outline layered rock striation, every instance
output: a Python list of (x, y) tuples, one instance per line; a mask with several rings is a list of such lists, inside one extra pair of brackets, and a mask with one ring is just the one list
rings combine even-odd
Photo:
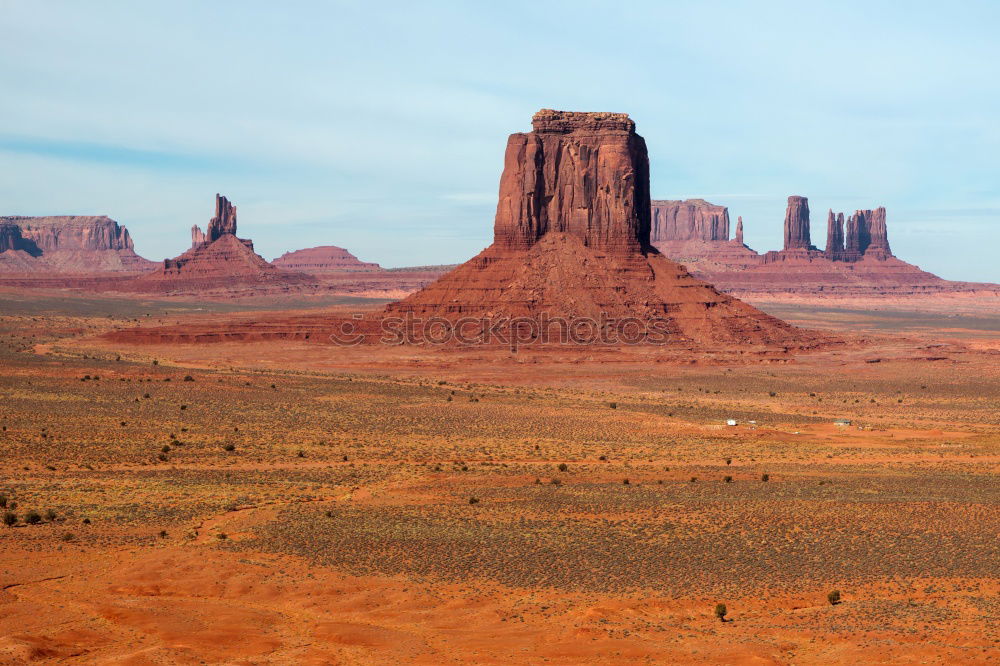
[(711, 204), (701, 198), (689, 200), (652, 200), (651, 205), (651, 222), (650, 239), (653, 244), (660, 242), (697, 240), (706, 241), (728, 241), (730, 234), (730, 223), (728, 207)]
[(272, 261), (273, 265), (284, 270), (299, 271), (312, 274), (343, 273), (369, 273), (383, 271), (377, 263), (362, 262), (346, 249), (334, 246), (320, 246), (285, 253)]
[(85, 274), (94, 273), (141, 273), (152, 269), (156, 264), (141, 257), (135, 253), (132, 240), (126, 228), (107, 216), (58, 216), (38, 217), (8, 216), (0, 218), (0, 271), (4, 272)]

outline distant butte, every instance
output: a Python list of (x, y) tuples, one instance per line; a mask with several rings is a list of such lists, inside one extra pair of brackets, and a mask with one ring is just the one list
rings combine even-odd
[(811, 241), (809, 201), (805, 196), (789, 196), (784, 223), (784, 249), (760, 254), (744, 245), (742, 217), (734, 241), (728, 238), (728, 209), (700, 200), (654, 202), (661, 204), (661, 211), (653, 210), (651, 216), (654, 232), (657, 228), (657, 220), (678, 220), (673, 226), (660, 224), (660, 233), (653, 236), (654, 245), (668, 256), (682, 263), (696, 275), (726, 292), (739, 295), (780, 294), (803, 296), (860, 296), (894, 294), (898, 295), (996, 290), (996, 285), (947, 281), (894, 257), (889, 244), (885, 207), (859, 210), (847, 217), (843, 214), (828, 210), (825, 250), (816, 248)]
[(343, 248), (334, 246), (320, 246), (286, 253), (271, 262), (274, 266), (284, 270), (297, 271), (313, 274), (356, 272), (378, 272), (384, 270), (376, 263), (362, 262), (347, 250)]
[(670, 342), (697, 346), (774, 344), (799, 345), (814, 337), (718, 291), (696, 279), (651, 246), (648, 158), (645, 141), (635, 131), (634, 123), (626, 114), (569, 112), (542, 110), (533, 117), (533, 132), (512, 134), (508, 141), (491, 246), (424, 289), (386, 308), (386, 314), (454, 319), (470, 316), (490, 319), (546, 316), (573, 319), (607, 317), (657, 323), (670, 332)]
[[(532, 117), (532, 132), (512, 134), (508, 140), (494, 224), (494, 242), (480, 254), (407, 297), (361, 319), (346, 320), (341, 316), (306, 316), (233, 325), (217, 330), (192, 330), (170, 327), (132, 329), (108, 334), (114, 340), (171, 342), (272, 339), (331, 341), (331, 334), (346, 325), (366, 342), (380, 341), (387, 321), (418, 322), (403, 342), (428, 343), (419, 322), (463, 323), (462, 338), (465, 342), (481, 341), (494, 324), (527, 317), (535, 322), (556, 321), (584, 323), (594, 334), (584, 337), (588, 343), (602, 343), (600, 333), (626, 322), (656, 333), (654, 341), (683, 350), (695, 350), (767, 348), (781, 352), (832, 343), (831, 337), (796, 328), (706, 284), (660, 253), (650, 242), (649, 166), (646, 145), (627, 114), (541, 110)], [(520, 339), (521, 343), (562, 341), (557, 324), (555, 337)], [(488, 344), (508, 344), (501, 339), (489, 339)]]
[(310, 282), (312, 278), (301, 273), (279, 270), (255, 253), (251, 240), (237, 238), (237, 209), (225, 197), (216, 194), (215, 217), (210, 220), (204, 233), (196, 225), (192, 230), (193, 247), (176, 258), (165, 260), (157, 270), (121, 285), (120, 290), (143, 293), (198, 294), (213, 291), (227, 291), (241, 293), (254, 288), (259, 291), (278, 290)]
[(152, 270), (156, 264), (141, 257), (135, 253), (132, 240), (126, 228), (107, 216), (59, 216), (37, 217), (8, 216), (0, 218), (0, 274), (20, 273), (40, 276), (50, 274), (136, 274)]

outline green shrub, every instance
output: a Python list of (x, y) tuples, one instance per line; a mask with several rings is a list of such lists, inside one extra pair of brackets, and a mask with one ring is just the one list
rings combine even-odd
[(559, 471), (562, 472), (566, 472), (569, 466), (565, 463), (560, 463), (558, 466)]
[(828, 602), (832, 605), (837, 605), (841, 600), (841, 594), (839, 590), (833, 590), (828, 593), (827, 598)]
[(35, 510), (30, 510), (32, 511), (27, 512), (24, 518), (24, 523), (33, 525), (40, 523), (42, 519), (41, 515)]
[(10, 511), (6, 511), (3, 515), (3, 521), (6, 526), (11, 527), (18, 522), (17, 515)]
[(768, 482), (770, 477), (769, 478), (769, 474), (765, 473), (763, 475), (762, 473), (761, 480), (763, 482)]
[(727, 614), (727, 608), (725, 604), (720, 603), (715, 606), (714, 613), (715, 617), (719, 619), (720, 621), (725, 622), (725, 617)]

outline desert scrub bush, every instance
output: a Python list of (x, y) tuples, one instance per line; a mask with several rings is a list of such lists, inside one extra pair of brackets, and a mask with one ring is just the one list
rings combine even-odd
[(725, 618), (727, 614), (727, 609), (726, 605), (722, 603), (718, 603), (714, 609), (714, 616), (722, 622), (726, 622)]
[(65, 542), (70, 542), (74, 540), (75, 539), (75, 535), (71, 532), (67, 532), (62, 535), (61, 540)]
[(7, 527), (11, 527), (15, 525), (18, 521), (17, 516), (14, 512), (10, 511), (5, 511), (3, 514), (3, 522)]
[(729, 475), (726, 475), (724, 478), (724, 482), (727, 483), (732, 483), (733, 479), (733, 477)]
[(44, 515), (46, 521), (51, 522), (56, 520), (57, 516), (56, 512), (51, 509), (47, 509)]
[(223, 446), (224, 451), (230, 452), (235, 451), (235, 445), (231, 443), (228, 443)]
[(569, 466), (565, 463), (560, 463), (558, 466), (559, 471), (562, 472), (566, 472)]
[(608, 404), (611, 409), (617, 409), (617, 405), (618, 406), (616, 402), (612, 402)]
[(6, 508), (8, 504), (8, 498), (6, 494), (4, 494), (0, 493), (0, 508)]
[(828, 602), (832, 605), (837, 605), (841, 600), (841, 595), (840, 591), (835, 589), (829, 592), (827, 596)]
[(761, 480), (763, 482), (768, 482), (770, 478), (769, 475), (770, 474), (765, 473), (763, 475), (762, 473)]
[(35, 510), (31, 510), (25, 514), (24, 521), (27, 524), (34, 525), (40, 523), (42, 519), (41, 515)]
[(470, 497), (468, 501), (470, 505), (474, 505), (479, 503), (479, 499), (475, 497)]

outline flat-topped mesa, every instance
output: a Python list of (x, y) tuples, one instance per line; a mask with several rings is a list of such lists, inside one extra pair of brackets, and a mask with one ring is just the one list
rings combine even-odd
[(784, 224), (784, 250), (811, 250), (810, 227), (808, 201), (806, 197), (789, 195)]
[(701, 199), (689, 200), (651, 200), (651, 219), (650, 242), (681, 241), (697, 240), (708, 241), (728, 241), (730, 233), (730, 221), (727, 207), (713, 204)]
[(215, 215), (209, 222), (205, 236), (206, 242), (213, 242), (222, 236), (228, 234), (235, 235), (237, 228), (237, 215), (236, 207), (232, 205), (228, 199), (222, 196), (217, 193)]
[(645, 252), (649, 247), (650, 210), (648, 158), (645, 141), (634, 132), (635, 126), (627, 114), (574, 112), (541, 110), (532, 118), (533, 132), (512, 134), (508, 140), (494, 227), (496, 247), (514, 250), (528, 249), (549, 232), (565, 233), (578, 237), (586, 246), (602, 252), (619, 255)]

